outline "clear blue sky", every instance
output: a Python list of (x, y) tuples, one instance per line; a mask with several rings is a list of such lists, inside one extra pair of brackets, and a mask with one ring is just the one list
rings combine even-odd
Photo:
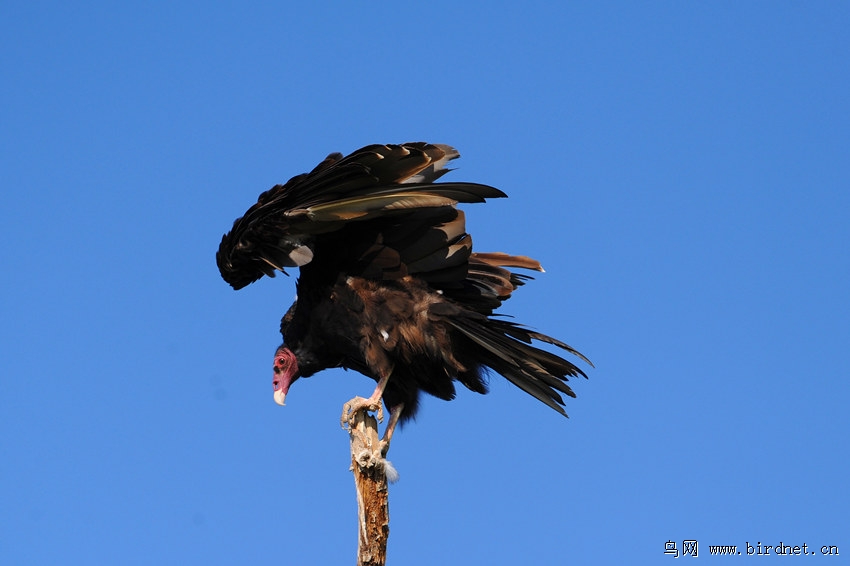
[(348, 464), (348, 439), (337, 423), (343, 401), (372, 391), (373, 382), (352, 372), (330, 371), (295, 384), (283, 409), (272, 401), (271, 366), (281, 316), (294, 295), (294, 278), (266, 279), (236, 294), (219, 277), (214, 258), (220, 237), (263, 190), (311, 168), (330, 151), (348, 152), (366, 144), (424, 140), (455, 145), (463, 155), (450, 179), (492, 183), (511, 198), (466, 208), (477, 250), (531, 254), (548, 269), (506, 303), (502, 312), (578, 347), (598, 365), (568, 404), (568, 421), (495, 375), (486, 398), (464, 390), (453, 403), (427, 398), (417, 421), (397, 434), (390, 456), (402, 477), (391, 489), (390, 564), (670, 564), (664, 542), (696, 539), (703, 559), (712, 545), (834, 545), (850, 556), (848, 478), (850, 295), (850, 10), (846, 2), (462, 3), (299, 3), (297, 7), (197, 2), (151, 4), (5, 2), (0, 9), (0, 168), (3, 251), (0, 334), (0, 563), (4, 565), (151, 564), (353, 564), (356, 502)]

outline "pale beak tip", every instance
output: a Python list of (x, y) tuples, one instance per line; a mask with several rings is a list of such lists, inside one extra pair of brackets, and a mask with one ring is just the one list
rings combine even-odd
[(281, 406), (285, 406), (285, 402), (286, 393), (282, 390), (276, 390), (274, 393), (274, 399), (275, 403)]

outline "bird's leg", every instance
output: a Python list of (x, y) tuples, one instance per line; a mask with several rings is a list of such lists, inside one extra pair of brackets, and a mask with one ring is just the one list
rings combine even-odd
[(380, 442), (381, 452), (382, 457), (385, 457), (389, 449), (391, 438), (398, 422), (404, 407), (403, 402), (390, 409), (390, 418), (384, 434)]
[(357, 396), (345, 403), (341, 417), (341, 424), (343, 428), (350, 427), (353, 423), (354, 415), (361, 410), (376, 411), (378, 421), (383, 422), (382, 395), (389, 379), (391, 373), (388, 373), (380, 379), (373, 393), (368, 399)]

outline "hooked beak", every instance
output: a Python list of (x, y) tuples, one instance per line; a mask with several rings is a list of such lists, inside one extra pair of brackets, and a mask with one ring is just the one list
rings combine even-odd
[(297, 379), (298, 369), (297, 361), (294, 354), (288, 348), (282, 347), (278, 349), (275, 355), (273, 367), (273, 379), (274, 399), (275, 403), (281, 406), (285, 406), (285, 399), (292, 382)]

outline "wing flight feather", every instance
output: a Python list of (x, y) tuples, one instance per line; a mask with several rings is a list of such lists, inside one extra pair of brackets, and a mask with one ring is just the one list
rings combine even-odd
[[(217, 255), (217, 262), (223, 278), (237, 290), (266, 275), (274, 276), (274, 272), (319, 261), (341, 271), (358, 269), (365, 275), (399, 277), (409, 273), (451, 271), (455, 279), (466, 275), (456, 267), (465, 263), (471, 252), (471, 241), (465, 231), (462, 213), (455, 207), (459, 203), (475, 203), (507, 196), (499, 190), (484, 184), (458, 182), (434, 183), (449, 170), (445, 166), (460, 154), (448, 145), (413, 142), (397, 145), (370, 145), (344, 157), (338, 153), (331, 154), (309, 173), (296, 176), (283, 185), (276, 185), (261, 195), (257, 203), (235, 222), (231, 231), (223, 236)], [(369, 253), (383, 262), (381, 266), (368, 266), (363, 250), (357, 258), (352, 240), (362, 241)], [(401, 264), (390, 273), (385, 268), (394, 253)]]

